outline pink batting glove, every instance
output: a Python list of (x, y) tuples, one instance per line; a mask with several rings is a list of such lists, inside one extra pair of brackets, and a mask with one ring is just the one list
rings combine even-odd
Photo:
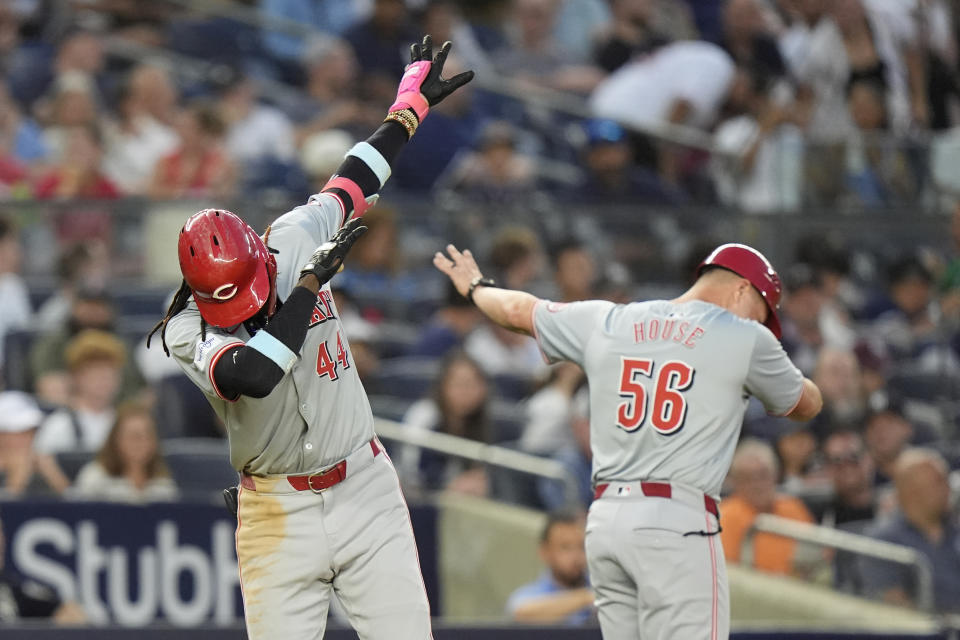
[(420, 122), (424, 121), (429, 109), (428, 99), (421, 93), (421, 86), (426, 79), (431, 69), (433, 62), (426, 60), (420, 60), (408, 65), (400, 82), (396, 99), (393, 105), (389, 108), (389, 112), (410, 108), (416, 113)]

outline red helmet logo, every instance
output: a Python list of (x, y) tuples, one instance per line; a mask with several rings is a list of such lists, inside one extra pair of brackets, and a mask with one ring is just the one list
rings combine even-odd
[(780, 323), (777, 315), (782, 291), (780, 278), (771, 264), (763, 254), (747, 245), (732, 243), (718, 246), (698, 267), (695, 275), (699, 276), (707, 266), (716, 266), (725, 268), (748, 280), (763, 298), (767, 305), (769, 312), (765, 324), (779, 340), (782, 334)]
[(178, 254), (182, 273), (202, 316), (209, 324), (219, 327), (230, 327), (250, 318), (271, 300), (275, 282), (275, 268), (269, 268), (274, 259), (256, 232), (232, 212), (207, 208), (191, 216), (182, 229), (179, 238)]

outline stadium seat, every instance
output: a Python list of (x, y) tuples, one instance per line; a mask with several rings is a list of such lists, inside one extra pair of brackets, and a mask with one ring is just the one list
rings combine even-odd
[(419, 399), (428, 393), (439, 371), (440, 361), (433, 358), (409, 357), (401, 357), (382, 361), (380, 370), (375, 377), (374, 385), (382, 394), (409, 399)]
[(29, 355), (32, 346), (37, 337), (37, 332), (30, 330), (21, 330), (7, 333), (4, 338), (3, 382), (7, 390), (32, 391), (33, 383), (33, 377), (31, 372)]
[(64, 474), (70, 479), (71, 483), (75, 480), (80, 470), (88, 463), (96, 457), (96, 452), (82, 451), (68, 451), (56, 454), (56, 460)]
[(238, 473), (230, 466), (227, 440), (196, 438), (182, 438), (163, 442), (164, 457), (170, 469), (171, 474), (182, 494), (186, 496), (218, 495), (225, 487), (237, 485)]

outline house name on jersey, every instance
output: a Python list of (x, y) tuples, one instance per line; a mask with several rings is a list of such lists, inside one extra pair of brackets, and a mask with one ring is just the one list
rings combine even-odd
[(316, 326), (336, 317), (333, 311), (334, 307), (331, 292), (325, 289), (321, 289), (318, 294), (308, 327), (309, 328)]
[(679, 322), (673, 319), (663, 318), (653, 318), (645, 321), (634, 323), (634, 339), (637, 344), (652, 342), (658, 340), (662, 342), (672, 341), (688, 348), (696, 347), (697, 342), (705, 333), (703, 328), (696, 326), (691, 331), (691, 322)]

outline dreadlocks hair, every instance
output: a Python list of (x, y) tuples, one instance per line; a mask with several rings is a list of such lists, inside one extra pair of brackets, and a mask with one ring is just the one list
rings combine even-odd
[[(171, 355), (165, 341), (165, 333), (168, 321), (185, 309), (192, 294), (192, 290), (188, 285), (185, 280), (182, 280), (180, 287), (174, 296), (163, 319), (156, 324), (147, 335), (146, 347), (150, 348), (152, 337), (159, 330), (161, 333), (161, 340), (162, 346), (167, 357)], [(270, 252), (277, 253), (272, 249), (267, 245), (271, 229), (269, 225), (264, 232), (264, 244)], [(201, 317), (201, 336), (202, 340), (206, 340), (206, 332), (207, 322)]]
[[(163, 319), (156, 324), (147, 335), (147, 348), (150, 347), (152, 336), (159, 330), (161, 333), (161, 341), (165, 354), (169, 357), (170, 353), (165, 341), (165, 333), (167, 325), (170, 319), (185, 309), (192, 292), (184, 279), (174, 297)], [(205, 322), (202, 321), (202, 331), (203, 337), (205, 340)]]

